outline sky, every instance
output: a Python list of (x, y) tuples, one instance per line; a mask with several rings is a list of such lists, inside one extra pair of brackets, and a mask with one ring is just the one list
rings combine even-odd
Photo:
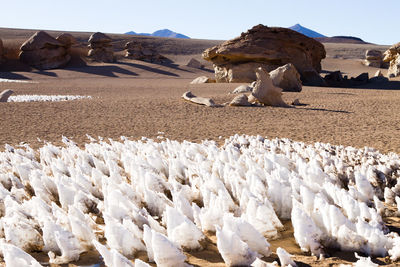
[(289, 27), (297, 23), (327, 36), (345, 35), (358, 37), (368, 42), (391, 45), (400, 41), (400, 35), (398, 29), (398, 22), (400, 14), (400, 0), (266, 0), (137, 0), (20, 0), (0, 0), (1, 8), (0, 27), (50, 30), (116, 33), (124, 33), (130, 31), (151, 33), (158, 30), (167, 28), (176, 32), (190, 36), (190, 38), (224, 40), (231, 39), (255, 25), (262, 24), (269, 26)]

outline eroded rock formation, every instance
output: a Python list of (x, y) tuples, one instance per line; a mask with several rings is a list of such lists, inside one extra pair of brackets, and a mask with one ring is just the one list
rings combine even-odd
[(321, 70), (321, 61), (326, 55), (324, 47), (320, 42), (301, 34), (287, 28), (269, 27), (262, 25), (257, 25), (240, 36), (232, 40), (227, 41), (217, 46), (207, 49), (202, 54), (203, 58), (214, 63), (215, 75), (217, 82), (253, 82), (256, 78), (255, 73), (255, 69), (262, 67), (267, 71), (271, 71), (288, 63), (292, 63), (300, 74), (303, 80), (303, 73), (311, 70), (317, 73)]
[(384, 52), (384, 56), (383, 61), (389, 63), (388, 76), (389, 77), (395, 77), (400, 76), (400, 42), (394, 45)]
[(300, 75), (297, 71), (293, 64), (289, 63), (285, 65), (278, 68), (274, 70), (269, 73), (274, 85), (275, 85), (281, 88), (285, 91), (300, 92), (302, 89), (302, 85), (300, 77)]
[(114, 56), (112, 44), (112, 39), (103, 33), (97, 32), (90, 36), (89, 41), (88, 39), (90, 49), (88, 53), (88, 57), (89, 57), (95, 61), (100, 62), (105, 62), (109, 63), (114, 61)]
[(25, 42), (22, 45), (20, 49), (19, 60), (29, 65), (39, 69), (53, 69), (62, 67), (66, 65), (69, 61), (71, 57), (68, 52), (63, 43), (62, 43), (43, 31), (37, 32)]
[(169, 63), (172, 61), (160, 54), (155, 50), (151, 48), (147, 47), (143, 47), (140, 43), (132, 41), (125, 43), (125, 57), (128, 58), (133, 59), (140, 60), (153, 63)]
[(365, 65), (367, 66), (380, 68), (382, 65), (382, 52), (378, 50), (366, 50), (364, 64)]

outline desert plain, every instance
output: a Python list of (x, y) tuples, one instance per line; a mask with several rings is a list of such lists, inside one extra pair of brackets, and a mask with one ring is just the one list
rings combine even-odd
[[(11, 88), (16, 95), (27, 94), (50, 95), (76, 95), (91, 96), (90, 99), (56, 102), (0, 103), (0, 146), (7, 144), (14, 146), (25, 143), (37, 149), (47, 142), (62, 146), (62, 135), (82, 146), (89, 141), (87, 135), (118, 140), (123, 136), (135, 140), (145, 137), (157, 140), (171, 140), (199, 142), (203, 140), (213, 140), (222, 144), (223, 140), (235, 134), (259, 135), (270, 138), (286, 138), (307, 143), (320, 142), (359, 148), (372, 147), (383, 153), (400, 153), (400, 78), (393, 78), (384, 84), (373, 83), (353, 88), (309, 87), (304, 85), (301, 92), (284, 92), (283, 99), (288, 105), (297, 98), (303, 105), (290, 108), (272, 107), (226, 107), (211, 108), (184, 101), (181, 97), (184, 92), (190, 91), (199, 96), (210, 97), (217, 103), (229, 102), (234, 96), (229, 93), (241, 84), (231, 83), (189, 84), (197, 76), (214, 76), (212, 65), (201, 58), (202, 50), (223, 42), (216, 40), (183, 40), (110, 34), (116, 50), (117, 60), (113, 63), (93, 63), (82, 57), (87, 51), (86, 44), (89, 33), (72, 33), (80, 42), (71, 61), (65, 68), (41, 71), (21, 64), (15, 58), (15, 50), (35, 31), (0, 28), (0, 36), (10, 55), (9, 64), (0, 66), (0, 78), (24, 80), (32, 83), (0, 83), (0, 91)], [(352, 78), (366, 71), (372, 77), (379, 68), (363, 66), (361, 62), (367, 49), (387, 50), (388, 46), (369, 44), (335, 43), (323, 43), (328, 55), (322, 62), (322, 74), (338, 70)], [(273, 252), (279, 245), (291, 253), (299, 266), (331, 266), (342, 263), (347, 264), (356, 260), (352, 253), (332, 251), (330, 259), (320, 260), (300, 250), (293, 237), (291, 225), (288, 220), (279, 240), (270, 241)], [(166, 57), (172, 60), (172, 64), (157, 64), (122, 58), (122, 43), (133, 39), (151, 45)], [(217, 251), (215, 236), (210, 235), (206, 251), (188, 253), (188, 263), (198, 266), (226, 266)], [(89, 254), (78, 262), (67, 266), (81, 266), (99, 263), (97, 254)], [(202, 69), (191, 68), (185, 65), (193, 57), (206, 66)], [(400, 220), (395, 217), (388, 217), (386, 223), (394, 229), (400, 229)], [(376, 258), (376, 263), (387, 265), (387, 258)], [(46, 262), (46, 255), (36, 254), (38, 259)], [(267, 261), (277, 260), (277, 256), (273, 253)], [(141, 258), (145, 260), (147, 256), (143, 254)]]

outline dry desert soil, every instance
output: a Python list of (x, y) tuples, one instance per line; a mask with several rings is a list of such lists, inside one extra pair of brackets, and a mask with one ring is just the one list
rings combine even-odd
[[(16, 55), (19, 46), (35, 31), (0, 28), (0, 38), (3, 40), (9, 64), (0, 66), (0, 78), (28, 80), (36, 83), (0, 83), (0, 90), (11, 89), (17, 94), (74, 95), (93, 96), (89, 99), (59, 102), (0, 103), (0, 146), (27, 143), (36, 148), (40, 147), (45, 141), (60, 145), (62, 134), (82, 145), (88, 141), (86, 134), (91, 136), (118, 139), (123, 136), (138, 140), (143, 136), (155, 139), (162, 131), (165, 138), (198, 142), (205, 139), (222, 140), (234, 134), (260, 135), (270, 138), (287, 138), (308, 143), (321, 142), (360, 148), (366, 146), (375, 148), (384, 153), (400, 153), (400, 78), (395, 79), (383, 84), (369, 84), (360, 88), (304, 87), (301, 93), (286, 92), (282, 97), (289, 104), (296, 98), (306, 105), (293, 108), (259, 107), (234, 107), (212, 108), (196, 105), (182, 100), (181, 95), (188, 90), (199, 96), (211, 97), (218, 103), (228, 102), (234, 97), (228, 93), (241, 84), (203, 84), (191, 85), (190, 81), (199, 76), (213, 76), (211, 63), (201, 61), (206, 67), (202, 70), (187, 67), (186, 63), (192, 58), (201, 60), (201, 51), (221, 42), (212, 40), (185, 40), (110, 34), (114, 41), (117, 57), (116, 63), (92, 63), (81, 57), (87, 52), (86, 41), (91, 33), (73, 33), (81, 44), (74, 48), (75, 53), (70, 64), (64, 69), (40, 71), (18, 63)], [(366, 49), (374, 48), (384, 51), (388, 47), (369, 44), (324, 43), (328, 57), (322, 61), (323, 73), (339, 70), (350, 77), (367, 71), (372, 77), (378, 69), (362, 65), (361, 61)], [(273, 250), (280, 246), (294, 255), (298, 266), (331, 266), (357, 261), (352, 253), (330, 251), (332, 257), (320, 260), (300, 251), (294, 240), (290, 222), (285, 222), (286, 229), (278, 240), (270, 241)], [(175, 63), (168, 65), (160, 65), (122, 58), (123, 45), (128, 40), (136, 40), (152, 46)], [(207, 250), (188, 255), (188, 262), (196, 266), (225, 266), (217, 251), (215, 236), (210, 236)], [(81, 261), (68, 266), (90, 265), (99, 262), (99, 254), (83, 256)], [(386, 218), (388, 225), (400, 227), (398, 218)], [(383, 265), (390, 264), (387, 259), (379, 258), (376, 262)], [(46, 261), (46, 257), (38, 253), (37, 258)], [(278, 260), (275, 253), (267, 261)], [(59, 32), (48, 32), (56, 37)]]

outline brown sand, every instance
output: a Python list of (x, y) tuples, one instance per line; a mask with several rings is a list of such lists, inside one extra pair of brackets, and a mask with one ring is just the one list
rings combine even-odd
[[(39, 82), (35, 84), (0, 83), (0, 90), (11, 89), (17, 94), (68, 94), (89, 95), (94, 98), (66, 102), (0, 103), (0, 147), (6, 144), (17, 145), (23, 141), (39, 148), (45, 140), (59, 145), (63, 134), (81, 145), (88, 141), (86, 134), (108, 138), (118, 139), (123, 135), (137, 140), (142, 137), (156, 138), (161, 130), (166, 138), (199, 142), (204, 139), (221, 140), (234, 134), (262, 135), (271, 138), (278, 137), (307, 142), (327, 142), (332, 144), (358, 147), (371, 146), (383, 152), (400, 152), (400, 104), (400, 83), (400, 79), (394, 79), (390, 83), (369, 85), (364, 89), (304, 87), (301, 93), (284, 93), (283, 99), (289, 104), (298, 97), (305, 105), (294, 108), (240, 107), (210, 108), (189, 103), (181, 99), (181, 95), (188, 90), (199, 96), (211, 97), (218, 103), (228, 102), (235, 96), (227, 94), (240, 84), (212, 84), (190, 85), (190, 80), (202, 75), (212, 77), (211, 65), (207, 64), (207, 70), (198, 70), (184, 66), (192, 57), (200, 59), (200, 54), (192, 52), (216, 43), (216, 41), (193, 40), (180, 45), (178, 50), (166, 55), (177, 64), (164, 66), (137, 61), (120, 59), (115, 64), (87, 64), (81, 61), (61, 70), (37, 71), (14, 71), (22, 67), (17, 64), (7, 69), (0, 69), (0, 78), (26, 79)], [(360, 62), (360, 51), (374, 47), (384, 50), (384, 46), (344, 44), (326, 44), (328, 58), (322, 62), (324, 71), (340, 70), (350, 77), (366, 71), (373, 75), (377, 69), (363, 66)], [(302, 252), (295, 243), (290, 222), (286, 222), (281, 238), (270, 242), (274, 251), (279, 245), (294, 255), (299, 265), (329, 266), (356, 261), (352, 253), (329, 251), (333, 257), (321, 261)], [(225, 266), (217, 251), (215, 236), (210, 235), (206, 251), (187, 254), (189, 263), (199, 266)], [(85, 255), (79, 265), (98, 262), (98, 254)], [(20, 35), (5, 41), (5, 45), (18, 42), (30, 34), (15, 31)], [(400, 226), (398, 218), (387, 218), (388, 223), (396, 227)], [(381, 264), (388, 263), (387, 259), (375, 259)], [(164, 42), (160, 39), (150, 39), (146, 42)], [(274, 253), (267, 261), (278, 260)], [(46, 260), (43, 254), (38, 254), (38, 258)]]

